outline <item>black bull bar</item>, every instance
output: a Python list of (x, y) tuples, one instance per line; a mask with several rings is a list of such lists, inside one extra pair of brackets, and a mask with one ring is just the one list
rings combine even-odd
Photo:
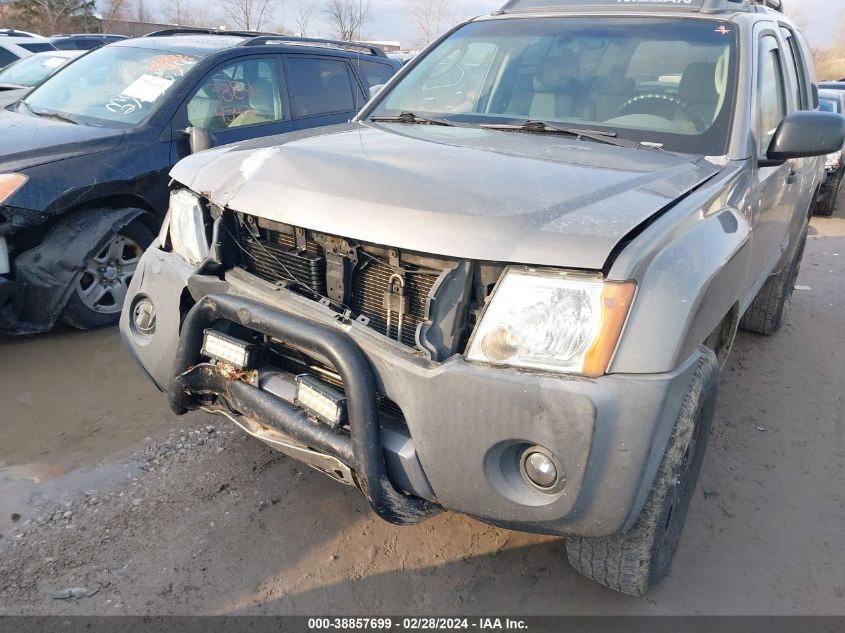
[[(178, 415), (198, 406), (193, 394), (212, 393), (224, 398), (234, 410), (280, 431), (316, 450), (336, 457), (355, 471), (358, 485), (374, 511), (385, 520), (397, 524), (414, 524), (439, 511), (437, 506), (421, 498), (402, 494), (393, 487), (387, 475), (381, 438), (375, 382), (369, 361), (350, 337), (330, 327), (280, 311), (258, 302), (226, 294), (211, 294), (204, 297), (189, 311), (184, 322), (174, 362), (173, 375), (168, 395), (172, 410)], [(340, 375), (346, 392), (349, 433), (333, 429), (310, 419), (299, 407), (243, 381), (228, 378), (216, 370), (191, 371), (200, 361), (204, 330), (220, 320), (227, 320), (268, 336), (281, 338), (304, 350), (319, 354), (328, 359)]]

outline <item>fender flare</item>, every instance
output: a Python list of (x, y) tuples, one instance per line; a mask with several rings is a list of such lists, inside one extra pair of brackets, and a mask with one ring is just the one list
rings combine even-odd
[(49, 330), (58, 319), (71, 294), (74, 282), (81, 273), (84, 262), (105, 245), (110, 235), (144, 214), (145, 210), (137, 208), (97, 208), (79, 211), (66, 216), (54, 226), (39, 245), (19, 255), (15, 260), (15, 280), (18, 287), (16, 303), (19, 307), (17, 328), (11, 334), (32, 334)]

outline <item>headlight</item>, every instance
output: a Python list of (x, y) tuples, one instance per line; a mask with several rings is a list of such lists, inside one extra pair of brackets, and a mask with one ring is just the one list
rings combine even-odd
[(200, 199), (187, 189), (180, 189), (171, 193), (168, 213), (169, 221), (170, 240), (173, 251), (181, 256), (190, 263), (199, 264), (207, 257), (209, 249), (206, 234), (203, 209)]
[(0, 204), (1, 204), (14, 193), (27, 181), (28, 177), (22, 174), (12, 173), (7, 174), (0, 174)]
[(839, 151), (832, 154), (827, 155), (825, 165), (826, 168), (838, 169), (839, 167), (842, 156), (842, 151)]
[(586, 277), (559, 271), (544, 271), (510, 268), (500, 281), (471, 339), (466, 355), (467, 360), (506, 366), (597, 376), (605, 373), (628, 313), (635, 290), (635, 282), (608, 282), (595, 277)]

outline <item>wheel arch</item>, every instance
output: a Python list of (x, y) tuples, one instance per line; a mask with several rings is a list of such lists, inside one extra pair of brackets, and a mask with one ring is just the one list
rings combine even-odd
[(146, 210), (137, 207), (119, 208), (82, 208), (64, 216), (52, 226), (42, 241), (36, 246), (20, 254), (15, 260), (16, 281), (19, 288), (20, 311), (18, 317), (30, 333), (46, 331), (54, 325), (66, 303), (72, 290), (74, 280), (91, 254), (102, 248), (109, 235), (146, 214)]

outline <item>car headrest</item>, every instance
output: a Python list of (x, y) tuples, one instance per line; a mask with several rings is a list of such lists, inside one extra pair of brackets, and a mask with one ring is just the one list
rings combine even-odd
[(693, 63), (686, 67), (679, 85), (679, 96), (693, 104), (715, 102), (718, 98), (716, 87), (716, 63)]

